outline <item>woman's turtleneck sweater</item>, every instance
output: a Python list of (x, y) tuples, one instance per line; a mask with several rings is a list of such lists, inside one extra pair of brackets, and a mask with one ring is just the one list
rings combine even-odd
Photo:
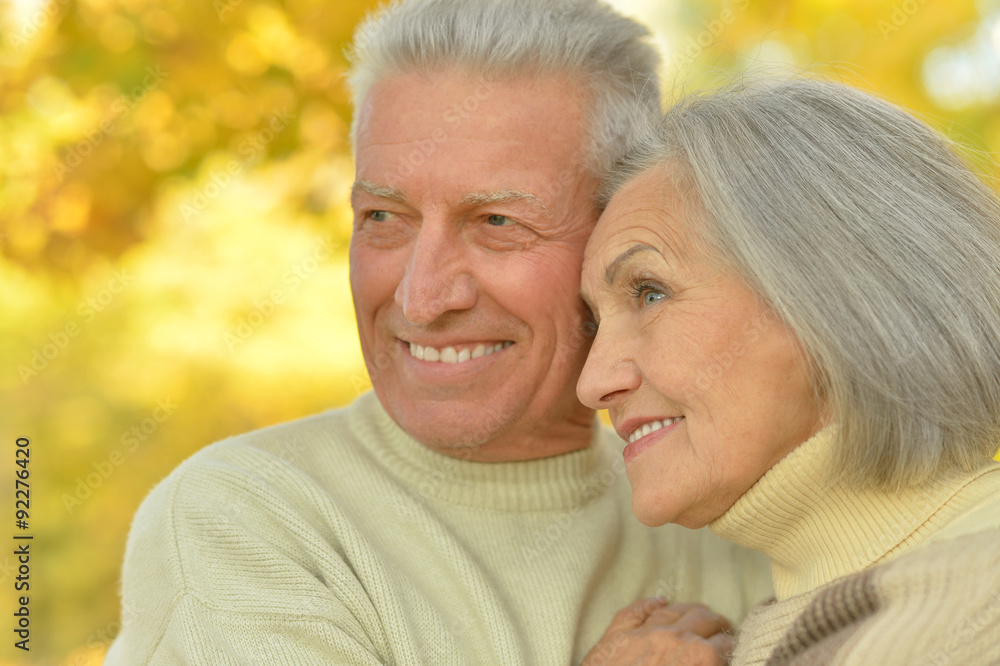
[(874, 664), (1000, 664), (1000, 463), (993, 462), (971, 474), (959, 472), (944, 473), (925, 485), (895, 492), (856, 489), (836, 478), (835, 430), (829, 427), (795, 449), (769, 471), (724, 514), (710, 525), (714, 532), (738, 544), (763, 552), (771, 558), (776, 600), (757, 607), (744, 623), (733, 663)]

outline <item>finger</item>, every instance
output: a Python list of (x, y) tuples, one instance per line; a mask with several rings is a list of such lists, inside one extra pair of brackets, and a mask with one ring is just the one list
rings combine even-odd
[(605, 633), (609, 635), (618, 632), (634, 630), (643, 624), (653, 612), (667, 605), (667, 600), (661, 596), (650, 598), (640, 599), (625, 607), (616, 613)]
[(655, 614), (655, 621), (662, 623), (665, 622), (669, 623), (675, 621), (680, 618), (685, 614), (698, 607), (704, 607), (704, 604), (690, 603), (670, 603), (654, 609), (650, 612), (647, 622), (652, 620)]
[(656, 626), (673, 630), (679, 632), (689, 632), (703, 638), (707, 638), (717, 633), (731, 631), (731, 623), (724, 617), (699, 604), (675, 604), (658, 609), (651, 613), (644, 624), (651, 627)]
[(730, 661), (736, 646), (736, 641), (734, 636), (730, 633), (721, 633), (721, 632), (706, 638), (706, 640), (716, 651), (726, 664)]

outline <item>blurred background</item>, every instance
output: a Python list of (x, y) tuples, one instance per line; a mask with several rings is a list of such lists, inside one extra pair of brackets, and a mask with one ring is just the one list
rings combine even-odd
[[(119, 626), (118, 576), (131, 517), (149, 489), (195, 450), (224, 437), (347, 403), (370, 386), (356, 339), (347, 275), (348, 195), (354, 172), (347, 137), (351, 113), (344, 84), (345, 50), (356, 22), (378, 3), (365, 0), (1, 0), (0, 16), (0, 423), (4, 520), (13, 520), (15, 438), (30, 437), (31, 631), (30, 654), (13, 648), (10, 632), (16, 557), (0, 554), (1, 664), (98, 665)], [(995, 184), (1000, 136), (1000, 0), (615, 0), (612, 4), (652, 26), (663, 55), (666, 89), (699, 87), (760, 66), (819, 69), (895, 100), (961, 143), (968, 158)]]

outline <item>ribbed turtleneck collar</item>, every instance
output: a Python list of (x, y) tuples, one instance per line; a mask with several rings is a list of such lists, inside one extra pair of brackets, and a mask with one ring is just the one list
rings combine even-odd
[(956, 473), (941, 476), (929, 484), (896, 492), (857, 489), (835, 480), (835, 428), (828, 427), (798, 447), (770, 470), (723, 515), (711, 523), (710, 528), (722, 537), (770, 556), (776, 596), (780, 600), (799, 594), (897, 555), (931, 535), (955, 517), (984, 499), (983, 488), (969, 486), (975, 479), (998, 467), (994, 464), (972, 475)]
[(531, 511), (568, 510), (590, 501), (614, 484), (610, 447), (595, 420), (592, 444), (583, 450), (536, 460), (496, 463), (472, 462), (436, 453), (408, 435), (385, 412), (373, 392), (358, 398), (358, 409), (352, 427), (379, 462), (425, 496), (437, 498), (451, 503), (503, 511)]

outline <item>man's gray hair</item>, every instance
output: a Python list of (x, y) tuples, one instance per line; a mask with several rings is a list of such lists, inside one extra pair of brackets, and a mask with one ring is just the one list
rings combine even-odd
[(787, 323), (805, 349), (815, 374), (817, 397), (827, 399), (841, 437), (841, 469), (851, 481), (890, 489), (918, 483), (946, 470), (973, 470), (989, 462), (1000, 441), (1000, 202), (955, 153), (948, 141), (906, 112), (872, 96), (841, 84), (809, 80), (781, 81), (759, 81), (688, 99), (672, 110), (606, 184), (605, 197), (644, 170), (660, 166), (697, 217), (700, 237)]
[[(634, 128), (648, 125), (649, 119), (662, 113), (657, 69), (661, 58), (648, 40), (649, 30), (598, 0), (400, 0), (369, 16), (356, 30), (350, 56), (352, 64), (349, 80), (355, 112), (351, 137), (356, 140), (358, 112), (372, 85), (393, 74), (455, 70), (496, 80), (533, 76), (566, 75), (580, 79), (588, 89), (591, 107), (586, 117), (589, 143), (584, 161), (593, 174), (600, 177), (620, 156), (633, 136)], [(419, 104), (419, 100), (403, 100), (403, 104)]]

